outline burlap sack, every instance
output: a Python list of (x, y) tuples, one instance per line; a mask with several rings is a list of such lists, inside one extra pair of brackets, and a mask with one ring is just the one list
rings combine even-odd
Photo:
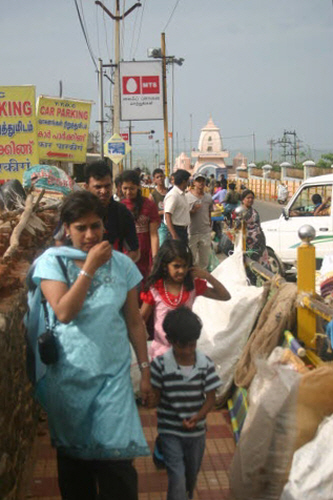
[(293, 283), (284, 283), (279, 287), (274, 295), (268, 300), (259, 317), (257, 324), (244, 349), (241, 357), (237, 364), (234, 378), (236, 385), (245, 388), (249, 387), (256, 372), (255, 361), (257, 358), (266, 359), (279, 343), (285, 329), (292, 330), (295, 323), (296, 313), (295, 302), (297, 294), (297, 286)]

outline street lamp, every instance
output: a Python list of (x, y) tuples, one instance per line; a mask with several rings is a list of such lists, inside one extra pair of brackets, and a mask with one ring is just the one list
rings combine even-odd
[[(150, 48), (147, 50), (147, 54), (149, 58), (157, 58), (161, 59), (163, 58), (162, 51), (160, 48)], [(174, 56), (166, 56), (165, 58), (167, 64), (174, 63), (180, 66), (182, 66), (185, 59), (183, 58), (177, 58)]]
[[(177, 58), (174, 56), (165, 56), (165, 61), (167, 65), (170, 64), (172, 65), (172, 127), (171, 148), (172, 150), (171, 161), (172, 169), (174, 164), (174, 64), (177, 64), (178, 66), (182, 66), (185, 60), (184, 58)], [(163, 59), (162, 48), (150, 48), (146, 51), (149, 58)]]

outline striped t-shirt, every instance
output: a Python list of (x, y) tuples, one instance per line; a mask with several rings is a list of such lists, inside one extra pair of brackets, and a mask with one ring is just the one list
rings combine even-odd
[(222, 384), (216, 372), (212, 360), (199, 351), (196, 351), (196, 362), (189, 376), (184, 376), (174, 357), (172, 347), (163, 355), (158, 356), (151, 362), (151, 382), (153, 386), (161, 391), (161, 398), (157, 409), (158, 425), (158, 431), (160, 434), (165, 433), (177, 435), (183, 437), (197, 437), (205, 433), (205, 419), (199, 421), (194, 429), (190, 430), (185, 429), (182, 424), (184, 419), (188, 419), (197, 413), (201, 408), (205, 401), (205, 393), (215, 389)]

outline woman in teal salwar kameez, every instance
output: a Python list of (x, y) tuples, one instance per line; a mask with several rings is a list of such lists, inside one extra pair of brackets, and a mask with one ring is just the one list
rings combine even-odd
[[(142, 370), (141, 390), (143, 402), (151, 396), (150, 376), (145, 332), (138, 308), (137, 287), (142, 278), (134, 263), (126, 256), (113, 250), (107, 241), (103, 241), (103, 208), (97, 197), (87, 192), (76, 192), (65, 200), (60, 216), (73, 247), (50, 248), (37, 260), (33, 277), (34, 282), (39, 285), (47, 301), (50, 316), (57, 318), (54, 329), (60, 359), (54, 364), (48, 366), (45, 377), (46, 403), (52, 443), (57, 449), (59, 484), (63, 500), (86, 500), (137, 499), (137, 476), (132, 461), (137, 456), (149, 454), (136, 406), (130, 379), (130, 366), (131, 358), (129, 341), (133, 344)], [(57, 257), (61, 257), (67, 271), (65, 276)]]

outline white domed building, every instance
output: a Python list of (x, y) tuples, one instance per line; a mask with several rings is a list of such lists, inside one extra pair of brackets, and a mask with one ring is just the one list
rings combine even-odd
[(206, 125), (201, 130), (197, 151), (193, 151), (191, 155), (196, 161), (193, 169), (193, 173), (200, 171), (204, 173), (207, 177), (214, 173), (215, 178), (220, 178), (220, 174), (224, 174), (227, 178), (227, 167), (224, 160), (229, 157), (229, 152), (223, 149), (223, 143), (219, 128), (214, 123), (211, 116)]

